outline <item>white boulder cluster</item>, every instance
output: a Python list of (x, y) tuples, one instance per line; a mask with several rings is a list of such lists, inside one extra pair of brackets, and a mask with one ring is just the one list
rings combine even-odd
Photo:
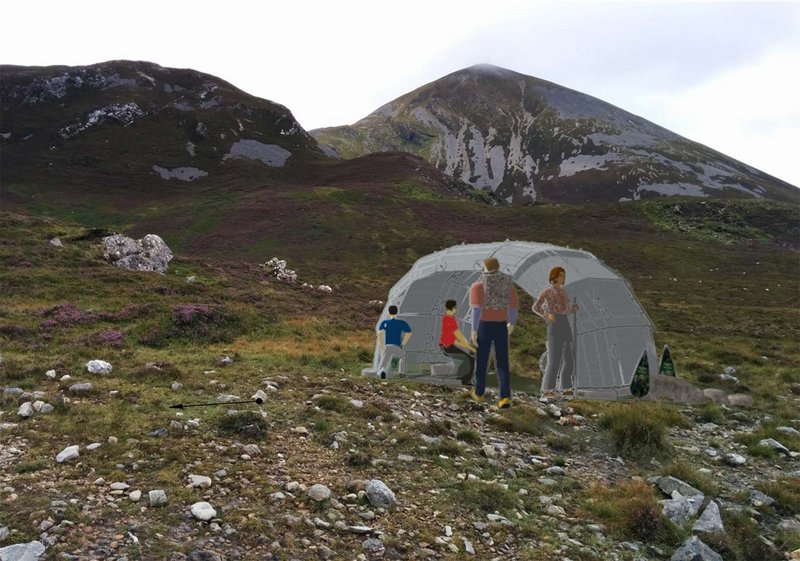
[[(269, 271), (276, 279), (293, 284), (297, 282), (298, 278), (297, 272), (287, 267), (287, 261), (274, 257), (261, 266)], [(332, 287), (324, 284), (316, 285), (304, 282), (301, 286), (304, 288), (308, 288), (331, 294), (333, 291)]]

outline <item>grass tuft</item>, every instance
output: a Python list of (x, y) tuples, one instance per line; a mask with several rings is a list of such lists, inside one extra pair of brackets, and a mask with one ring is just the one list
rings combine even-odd
[(639, 459), (651, 457), (664, 457), (671, 449), (666, 438), (667, 429), (672, 426), (687, 427), (691, 422), (678, 411), (663, 405), (644, 402), (634, 402), (632, 403), (615, 403), (610, 405), (601, 416), (599, 426), (610, 433), (615, 449), (620, 455), (632, 459)]

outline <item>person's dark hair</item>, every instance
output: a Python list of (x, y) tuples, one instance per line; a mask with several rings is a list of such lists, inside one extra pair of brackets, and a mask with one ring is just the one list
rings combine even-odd
[(398, 313), (398, 309), (396, 305), (390, 305), (388, 311), (390, 315), (394, 315)]
[(449, 310), (456, 308), (457, 304), (458, 303), (454, 300), (447, 300), (445, 304), (446, 309)]

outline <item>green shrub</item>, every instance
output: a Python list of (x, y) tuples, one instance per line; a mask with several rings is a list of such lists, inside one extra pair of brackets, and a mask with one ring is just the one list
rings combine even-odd
[(597, 484), (588, 489), (582, 509), (597, 518), (608, 528), (611, 534), (623, 539), (632, 539), (671, 545), (679, 544), (682, 536), (679, 529), (661, 514), (661, 507), (658, 503), (651, 486), (644, 482), (638, 481), (625, 481), (613, 486)]
[(480, 435), (477, 431), (470, 429), (464, 429), (457, 432), (456, 438), (461, 441), (470, 444), (478, 444), (482, 441)]
[(519, 499), (515, 493), (497, 484), (477, 481), (467, 481), (454, 486), (451, 490), (453, 499), (469, 509), (475, 511), (487, 513), (498, 511), (507, 511), (517, 506)]
[(670, 447), (666, 439), (667, 430), (671, 426), (687, 427), (690, 421), (678, 411), (659, 404), (644, 402), (612, 403), (601, 416), (599, 426), (610, 433), (615, 450), (621, 455), (630, 458), (643, 458), (653, 456), (664, 456), (669, 452)]
[(262, 440), (267, 437), (268, 423), (261, 414), (254, 411), (243, 411), (232, 414), (225, 414), (218, 418), (216, 422), (217, 429), (222, 433), (252, 440)]
[(757, 485), (758, 490), (775, 499), (777, 503), (777, 508), (787, 514), (794, 515), (800, 514), (800, 479), (794, 478), (783, 478), (773, 482), (767, 482)]
[(719, 494), (719, 487), (711, 477), (700, 472), (690, 465), (682, 461), (675, 461), (666, 466), (663, 470), (663, 474), (675, 477), (691, 485), (702, 492), (706, 495), (715, 496)]
[(546, 421), (546, 418), (538, 414), (536, 410), (529, 407), (522, 406), (504, 410), (496, 416), (487, 417), (486, 422), (495, 426), (499, 429), (505, 431), (529, 434), (538, 436), (544, 434)]
[(351, 406), (347, 400), (339, 396), (324, 395), (318, 399), (317, 405), (322, 409), (343, 413), (349, 410)]

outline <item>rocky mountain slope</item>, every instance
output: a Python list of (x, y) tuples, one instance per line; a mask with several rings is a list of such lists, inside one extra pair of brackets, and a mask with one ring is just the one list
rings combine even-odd
[(342, 157), (350, 158), (372, 152), (401, 150), (417, 154), (449, 174), (481, 189), (492, 191), (509, 202), (523, 203), (555, 201), (568, 202), (619, 201), (662, 195), (750, 197), (797, 201), (799, 191), (789, 184), (598, 99), (543, 80), (486, 64), (457, 71), (388, 103), (354, 125), (313, 130), (311, 134)]
[(2, 109), (0, 140), (3, 154), (2, 177), (4, 182), (43, 180), (47, 182), (84, 183), (157, 186), (169, 182), (177, 183), (250, 174), (272, 176), (285, 166), (296, 167), (300, 164), (325, 158), (315, 142), (297, 122), (286, 107), (249, 95), (221, 79), (189, 69), (173, 69), (146, 62), (112, 61), (83, 67), (22, 67), (5, 65), (1, 67), (0, 102)]

